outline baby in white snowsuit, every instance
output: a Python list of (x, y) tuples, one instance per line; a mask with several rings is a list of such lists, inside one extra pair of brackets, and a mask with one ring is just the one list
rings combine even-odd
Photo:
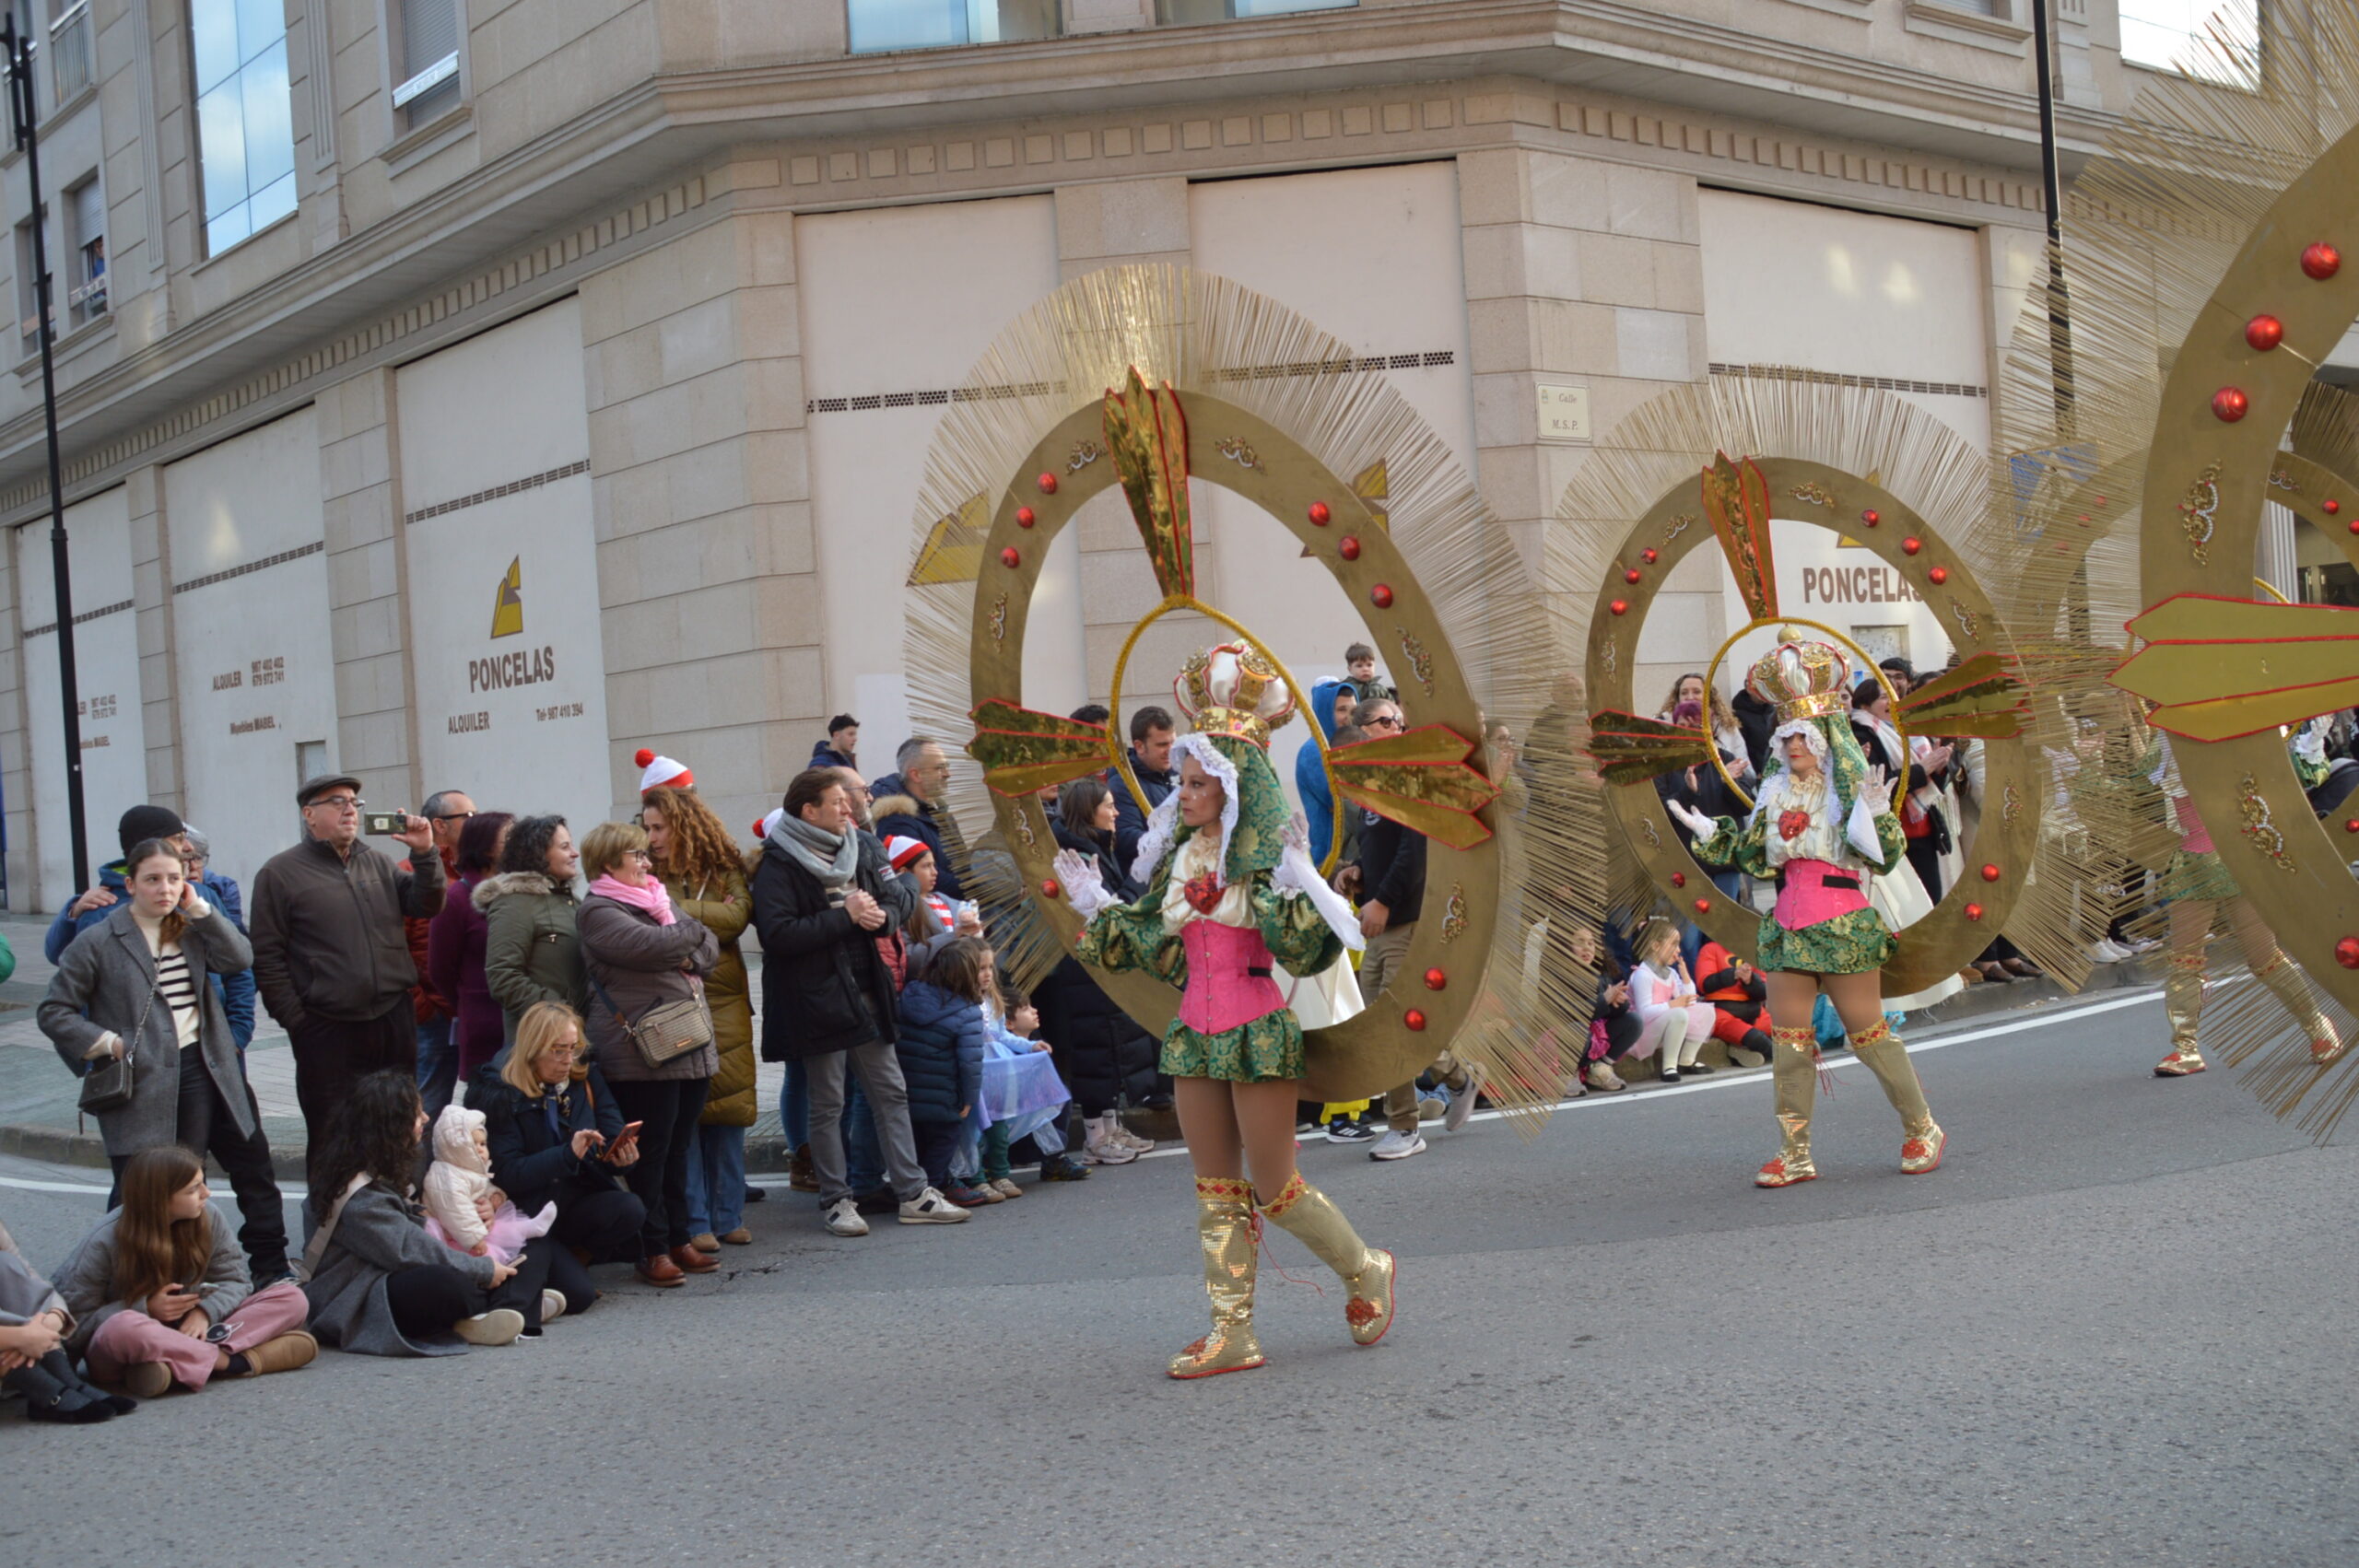
[(502, 1194), (496, 1209), (490, 1206), (495, 1188), (490, 1179), (485, 1115), (454, 1104), (444, 1108), (433, 1128), (434, 1159), (424, 1178), (423, 1202), (428, 1213), (427, 1229), (452, 1247), (475, 1256), (490, 1255), (503, 1264), (514, 1262), (529, 1240), (548, 1233), (557, 1213), (555, 1202), (546, 1203), (538, 1214), (525, 1217)]

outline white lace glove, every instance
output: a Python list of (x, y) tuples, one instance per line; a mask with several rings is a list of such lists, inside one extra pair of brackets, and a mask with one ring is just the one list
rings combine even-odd
[(1663, 802), (1668, 813), (1697, 837), (1708, 839), (1718, 832), (1718, 825), (1715, 820), (1675, 800), (1667, 800)]
[(1348, 950), (1364, 951), (1366, 941), (1347, 902), (1322, 879), (1309, 854), (1307, 826), (1301, 814), (1295, 814), (1282, 833), (1283, 848), (1279, 862), (1272, 873), (1272, 884), (1277, 891), (1307, 896)]
[(1884, 851), (1876, 825), (1876, 818), (1892, 815), (1892, 803), (1886, 772), (1882, 766), (1871, 766), (1867, 771), (1846, 825), (1846, 837), (1852, 847), (1872, 862), (1881, 862)]
[(1058, 852), (1051, 862), (1067, 902), (1086, 923), (1108, 907), (1115, 906), (1121, 901), (1104, 886), (1101, 873), (1095, 862), (1068, 848)]

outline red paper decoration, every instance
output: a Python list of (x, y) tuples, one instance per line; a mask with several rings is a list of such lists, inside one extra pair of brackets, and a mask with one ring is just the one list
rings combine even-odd
[(2273, 349), (2282, 343), (2284, 330), (2282, 321), (2272, 315), (2263, 313), (2253, 316), (2246, 325), (2244, 335), (2249, 346), (2256, 350), (2265, 352)]
[(2224, 423), (2236, 423), (2245, 417), (2249, 409), (2249, 400), (2246, 392), (2238, 387), (2229, 386), (2222, 388), (2212, 396), (2211, 406), (2215, 417)]

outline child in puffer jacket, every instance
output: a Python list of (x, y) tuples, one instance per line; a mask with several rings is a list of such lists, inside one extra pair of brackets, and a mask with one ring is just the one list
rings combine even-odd
[(422, 1201), (428, 1214), (427, 1230), (455, 1249), (475, 1256), (491, 1256), (503, 1264), (513, 1264), (528, 1241), (546, 1234), (557, 1217), (556, 1202), (547, 1202), (536, 1215), (525, 1216), (490, 1182), (486, 1115), (453, 1104), (443, 1110), (433, 1127), (434, 1160), (424, 1177)]
[(1698, 998), (1713, 1004), (1714, 1019), (1711, 1035), (1728, 1047), (1732, 1063), (1742, 1068), (1756, 1068), (1766, 1064), (1772, 1050), (1769, 1031), (1773, 1026), (1766, 1005), (1766, 985), (1759, 971), (1733, 957), (1721, 943), (1708, 942), (1700, 949), (1695, 967)]
[(984, 975), (991, 963), (989, 948), (980, 939), (959, 937), (941, 944), (900, 993), (896, 1047), (905, 1083), (916, 1153), (931, 1184), (952, 1202), (969, 1209), (1002, 1199), (951, 1176), (951, 1165), (962, 1129), (980, 1102), (988, 1034), (983, 1013)]

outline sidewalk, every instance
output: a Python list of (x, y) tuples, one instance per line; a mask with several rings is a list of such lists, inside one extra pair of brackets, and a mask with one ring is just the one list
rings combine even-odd
[[(77, 1117), (76, 1082), (37, 1025), (34, 1012), (53, 971), (40, 951), (47, 920), (0, 913), (0, 929), (18, 956), (17, 973), (0, 987), (0, 1154), (103, 1168), (107, 1161), (94, 1124)], [(247, 1057), (247, 1070), (282, 1178), (301, 1178), (305, 1134), (295, 1094), (293, 1060), (285, 1035), (264, 1014)], [(2069, 999), (2054, 981), (2044, 979), (1974, 986), (1942, 1004), (1909, 1016), (1912, 1030), (1951, 1024), (1964, 1020), (2039, 1010)], [(786, 1170), (787, 1155), (776, 1111), (785, 1071), (783, 1064), (761, 1062), (757, 1065), (757, 1121), (748, 1133), (746, 1154), (748, 1172), (772, 1174)], [(2092, 975), (2083, 995), (2142, 983), (2136, 962), (2102, 967)], [(746, 958), (757, 998), (761, 954), (747, 943)], [(1141, 1127), (1149, 1137), (1176, 1138), (1177, 1129)]]

